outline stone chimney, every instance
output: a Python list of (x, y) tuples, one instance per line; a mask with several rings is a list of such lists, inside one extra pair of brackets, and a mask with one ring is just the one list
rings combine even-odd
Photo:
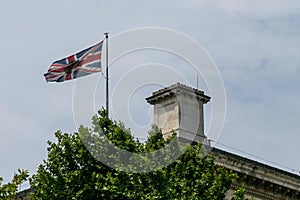
[(158, 126), (162, 131), (164, 138), (169, 137), (174, 131), (177, 135), (177, 136), (181, 141), (189, 143), (202, 141), (206, 140), (204, 133), (204, 125), (203, 108), (203, 104), (208, 103), (211, 97), (204, 95), (204, 92), (187, 86), (179, 83), (178, 83), (165, 88), (152, 93), (152, 96), (146, 98), (147, 102), (154, 106), (154, 124)]

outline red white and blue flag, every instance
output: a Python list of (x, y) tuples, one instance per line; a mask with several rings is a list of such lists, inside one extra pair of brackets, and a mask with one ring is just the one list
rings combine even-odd
[(101, 42), (80, 52), (52, 63), (48, 70), (48, 72), (44, 74), (45, 78), (47, 82), (62, 82), (68, 80), (74, 79), (79, 77), (88, 75), (94, 73), (101, 72), (101, 55), (102, 51), (103, 41), (101, 41)]

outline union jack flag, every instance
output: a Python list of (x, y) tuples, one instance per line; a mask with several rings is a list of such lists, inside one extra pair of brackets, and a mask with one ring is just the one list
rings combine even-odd
[(68, 80), (74, 79), (79, 77), (88, 75), (94, 73), (101, 72), (101, 55), (103, 43), (103, 41), (101, 41), (101, 42), (80, 52), (63, 59), (56, 61), (49, 66), (48, 72), (44, 74), (45, 78), (47, 82), (62, 82)]

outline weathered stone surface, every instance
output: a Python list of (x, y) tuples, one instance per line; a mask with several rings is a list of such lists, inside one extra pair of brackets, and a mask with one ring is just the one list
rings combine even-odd
[(205, 137), (204, 132), (203, 104), (207, 103), (210, 99), (210, 97), (205, 95), (203, 91), (198, 90), (184, 85), (179, 83), (178, 83), (152, 93), (152, 96), (146, 98), (147, 102), (154, 105), (154, 122), (162, 131), (164, 137), (169, 137), (173, 132), (176, 132), (178, 137), (187, 141), (203, 141)]
[(236, 172), (239, 176), (238, 185), (233, 185), (231, 191), (228, 192), (227, 199), (230, 199), (230, 195), (234, 189), (243, 183), (245, 183), (247, 191), (246, 197), (252, 197), (256, 200), (300, 200), (300, 176), (276, 168), (253, 160), (243, 157), (215, 148), (211, 151), (215, 158), (215, 164), (223, 166)]

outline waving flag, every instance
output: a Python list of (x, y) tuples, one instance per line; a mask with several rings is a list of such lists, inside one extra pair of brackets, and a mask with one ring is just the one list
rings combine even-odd
[(52, 63), (48, 70), (48, 72), (44, 74), (45, 78), (47, 82), (62, 82), (68, 80), (74, 79), (79, 77), (88, 75), (94, 73), (100, 72), (101, 70), (101, 55), (103, 43), (103, 41), (101, 41), (101, 42), (80, 52)]

